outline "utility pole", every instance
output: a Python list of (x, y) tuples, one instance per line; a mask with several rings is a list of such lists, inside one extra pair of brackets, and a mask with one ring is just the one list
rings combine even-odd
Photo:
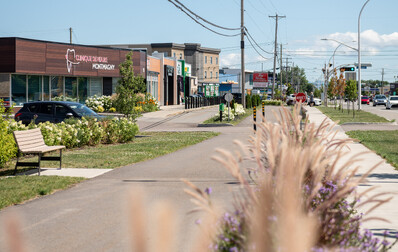
[(241, 73), (242, 91), (242, 104), (244, 108), (246, 108), (245, 89), (245, 70), (244, 51), (244, 9), (244, 0), (241, 0)]
[(72, 44), (72, 27), (69, 28), (70, 34), (70, 44)]
[(283, 95), (282, 88), (282, 83), (283, 85), (282, 80), (282, 42), (280, 45), (280, 88), (281, 96)]
[(296, 87), (293, 83), (294, 79), (294, 70), (293, 72), (294, 68), (294, 63), (292, 63), (291, 74), (291, 84), (295, 91), (297, 92)]
[(273, 76), (272, 93), (272, 99), (274, 99), (274, 90), (275, 86), (276, 72), (276, 66), (277, 48), (277, 38), (278, 22), (279, 18), (284, 18), (287, 16), (278, 16), (278, 14), (274, 15), (276, 16), (268, 16), (271, 18), (275, 18), (276, 22), (275, 33), (275, 37), (274, 54), (274, 63)]
[(382, 78), (380, 90), (381, 91), (380, 94), (384, 94), (384, 91), (383, 93), (384, 89), (384, 82), (383, 84), (384, 80), (384, 68), (382, 68)]

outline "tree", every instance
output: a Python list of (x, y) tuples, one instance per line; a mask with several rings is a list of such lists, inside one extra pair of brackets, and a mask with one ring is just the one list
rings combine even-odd
[(308, 84), (308, 81), (306, 77), (305, 70), (296, 66), (294, 67), (289, 67), (286, 71), (286, 69), (282, 71), (282, 83), (290, 83), (294, 87), (295, 85), (299, 85), (300, 86), (300, 90), (304, 90), (301, 88), (305, 86)]
[(321, 89), (315, 88), (314, 93), (314, 97), (321, 98), (321, 93), (322, 93)]
[[(345, 96), (347, 97), (347, 101), (349, 104), (350, 100), (352, 102), (353, 110), (353, 117), (355, 117), (354, 101), (356, 100), (357, 96), (357, 82), (354, 80), (350, 80), (348, 81), (347, 81), (345, 89)], [(349, 110), (348, 108), (348, 112), (349, 114)]]
[(116, 89), (117, 97), (115, 101), (115, 106), (117, 110), (122, 113), (128, 117), (135, 118), (138, 116), (139, 112), (135, 108), (138, 98), (137, 93), (141, 92), (145, 92), (145, 84), (143, 76), (135, 76), (133, 69), (132, 52), (126, 55), (126, 60), (122, 63), (119, 66), (121, 78), (118, 82)]

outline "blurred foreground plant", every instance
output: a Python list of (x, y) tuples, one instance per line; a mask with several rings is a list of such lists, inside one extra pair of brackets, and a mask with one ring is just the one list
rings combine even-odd
[[(379, 240), (360, 228), (361, 222), (372, 219), (384, 219), (368, 216), (374, 209), (392, 198), (385, 198), (384, 192), (365, 199), (365, 195), (375, 188), (373, 187), (359, 194), (356, 189), (376, 166), (360, 177), (355, 177), (359, 168), (354, 166), (358, 159), (351, 159), (342, 165), (338, 164), (347, 153), (344, 148), (349, 141), (335, 138), (336, 132), (332, 131), (333, 126), (324, 121), (318, 126), (307, 121), (300, 130), (299, 106), (295, 106), (292, 112), (284, 107), (280, 111), (277, 123), (264, 122), (257, 125), (257, 130), (248, 147), (238, 142), (242, 152), (233, 153), (219, 149), (220, 156), (213, 158), (225, 166), (234, 177), (240, 182), (242, 190), (236, 195), (235, 210), (221, 217), (217, 229), (217, 234), (213, 239), (212, 251), (300, 251), (346, 249), (357, 251), (386, 251), (394, 244), (385, 239)], [(357, 213), (356, 204), (359, 199), (363, 200), (357, 207), (369, 204), (369, 209), (365, 216)], [(196, 193), (196, 197), (200, 198), (206, 195), (198, 188), (190, 184), (194, 190), (191, 195)], [(210, 206), (203, 207), (204, 200), (199, 200), (201, 207), (213, 214)], [(247, 174), (240, 168), (242, 163), (246, 166)]]

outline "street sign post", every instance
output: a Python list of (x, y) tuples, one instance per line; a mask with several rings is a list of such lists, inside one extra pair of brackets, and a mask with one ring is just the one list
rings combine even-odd
[(229, 122), (230, 114), (230, 103), (233, 99), (233, 95), (230, 93), (228, 93), (225, 95), (225, 99), (227, 103), (228, 107), (228, 120)]

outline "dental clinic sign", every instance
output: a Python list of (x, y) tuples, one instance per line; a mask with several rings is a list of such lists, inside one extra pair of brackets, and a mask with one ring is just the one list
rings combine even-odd
[(115, 70), (115, 65), (113, 64), (109, 64), (108, 59), (108, 57), (97, 56), (87, 55), (81, 55), (76, 53), (75, 49), (67, 49), (65, 57), (66, 59), (66, 64), (68, 72), (69, 73), (71, 73), (72, 67), (73, 65), (86, 64), (91, 64), (91, 69), (96, 70), (109, 70), (107, 71)]

